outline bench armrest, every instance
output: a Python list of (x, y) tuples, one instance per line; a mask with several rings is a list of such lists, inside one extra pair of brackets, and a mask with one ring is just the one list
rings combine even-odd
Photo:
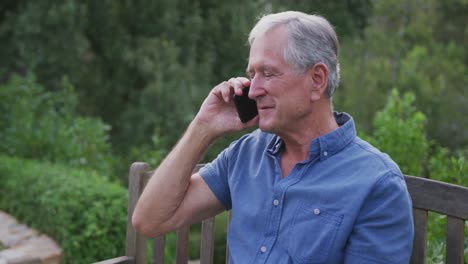
[(113, 258), (111, 259), (105, 260), (98, 262), (94, 263), (97, 264), (133, 264), (134, 262), (134, 258), (126, 256), (122, 256), (120, 257)]

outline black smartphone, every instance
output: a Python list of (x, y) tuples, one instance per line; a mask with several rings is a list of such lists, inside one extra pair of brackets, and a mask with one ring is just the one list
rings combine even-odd
[(256, 101), (249, 98), (248, 95), (249, 91), (249, 87), (244, 87), (242, 96), (234, 95), (234, 99), (233, 100), (235, 104), (241, 122), (245, 123), (249, 121), (255, 117), (258, 113), (256, 102)]

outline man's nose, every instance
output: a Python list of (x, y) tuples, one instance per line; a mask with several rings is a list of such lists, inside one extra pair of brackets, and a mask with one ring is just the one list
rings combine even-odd
[(250, 88), (248, 96), (250, 99), (254, 100), (258, 97), (263, 95), (264, 91), (264, 89), (262, 88), (260, 80), (255, 76), (255, 77), (251, 79)]

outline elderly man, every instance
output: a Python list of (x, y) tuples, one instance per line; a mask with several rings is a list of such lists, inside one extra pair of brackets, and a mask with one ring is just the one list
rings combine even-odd
[[(354, 121), (349, 114), (332, 112), (332, 97), (339, 82), (338, 41), (333, 28), (327, 20), (319, 16), (290, 11), (265, 16), (258, 21), (249, 36), (250, 51), (246, 77), (232, 78), (214, 87), (204, 102), (182, 138), (156, 170), (139, 200), (133, 216), (133, 223), (137, 230), (146, 236), (156, 236), (217, 214), (224, 210), (232, 210), (232, 220), (229, 227), (228, 242), (232, 263), (408, 263), (412, 248), (413, 232), (411, 203), (401, 171), (389, 157), (356, 136)], [(215, 140), (229, 133), (253, 126), (260, 128), (234, 142), (198, 173), (191, 175), (193, 169), (204, 153)], [(233, 100), (234, 95), (242, 95), (244, 87), (250, 87), (249, 97), (257, 102), (258, 115), (246, 123), (240, 121)]]

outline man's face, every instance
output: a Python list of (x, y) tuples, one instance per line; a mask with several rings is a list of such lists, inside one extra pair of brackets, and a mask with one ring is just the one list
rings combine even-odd
[(310, 76), (306, 73), (301, 73), (292, 65), (286, 62), (284, 58), (284, 52), (287, 46), (288, 40), (288, 34), (285, 27), (277, 27), (260, 36), (258, 36), (252, 44), (250, 51), (247, 73), (251, 80), (251, 85), (249, 97), (256, 100), (259, 114), (259, 128), (264, 131), (280, 134), (285, 133), (295, 128), (305, 118), (309, 115), (311, 110), (309, 88), (312, 85)]

